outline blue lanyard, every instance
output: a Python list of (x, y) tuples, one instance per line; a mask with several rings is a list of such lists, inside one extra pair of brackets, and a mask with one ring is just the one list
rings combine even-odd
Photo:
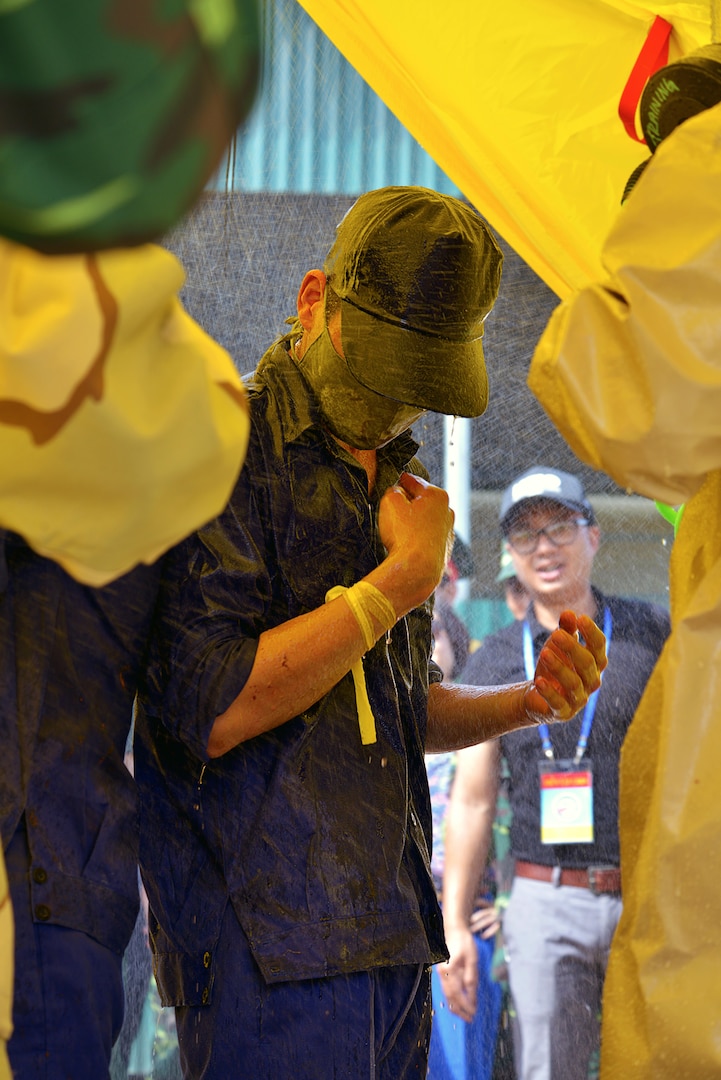
[[(574, 763), (579, 764), (587, 745), (594, 719), (599, 691), (597, 690), (590, 697), (584, 710), (581, 730), (574, 757)], [(523, 626), (523, 649), (526, 675), (529, 680), (534, 679), (536, 663), (534, 656), (532, 636), (528, 620), (525, 618)], [(554, 755), (550, 737), (548, 724), (543, 723), (538, 728), (544, 753), (547, 758), (553, 760)], [(610, 645), (612, 630), (612, 622), (610, 610), (606, 605), (604, 612), (604, 620), (603, 631), (606, 638), (606, 649)]]

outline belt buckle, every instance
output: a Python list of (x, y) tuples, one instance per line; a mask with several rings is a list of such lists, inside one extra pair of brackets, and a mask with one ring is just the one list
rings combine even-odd
[(603, 876), (610, 871), (615, 871), (616, 867), (604, 866), (592, 866), (587, 868), (588, 887), (592, 894), (597, 896), (605, 895), (615, 890), (604, 889), (602, 883)]
[(592, 866), (587, 868), (588, 886), (591, 893), (596, 896), (601, 895), (596, 878), (597, 870), (602, 869)]

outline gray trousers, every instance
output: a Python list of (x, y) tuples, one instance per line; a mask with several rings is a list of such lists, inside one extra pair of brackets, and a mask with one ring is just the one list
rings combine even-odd
[(515, 1057), (518, 1080), (587, 1080), (589, 1061), (599, 1042), (601, 997), (611, 941), (622, 910), (621, 898), (613, 895), (595, 895), (585, 888), (562, 886), (516, 877), (503, 923), (512, 998), (517, 1015)]

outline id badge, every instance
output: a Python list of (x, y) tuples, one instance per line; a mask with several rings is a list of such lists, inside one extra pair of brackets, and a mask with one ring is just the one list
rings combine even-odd
[(545, 844), (576, 843), (592, 843), (594, 838), (593, 811), (593, 788), (592, 763), (585, 759), (577, 765), (569, 759), (539, 761), (541, 842)]

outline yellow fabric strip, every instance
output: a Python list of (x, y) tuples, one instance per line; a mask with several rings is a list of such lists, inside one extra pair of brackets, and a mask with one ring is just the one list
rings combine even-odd
[[(384, 594), (369, 582), (361, 581), (349, 588), (335, 586), (326, 593), (326, 603), (341, 596), (346, 601), (357, 621), (362, 633), (367, 652), (375, 644), (376, 638), (372, 617), (376, 619), (387, 632), (396, 623), (397, 617), (393, 606)], [(377, 740), (375, 720), (368, 697), (362, 658), (350, 667), (354, 683), (359, 726), (362, 745), (374, 744)]]

